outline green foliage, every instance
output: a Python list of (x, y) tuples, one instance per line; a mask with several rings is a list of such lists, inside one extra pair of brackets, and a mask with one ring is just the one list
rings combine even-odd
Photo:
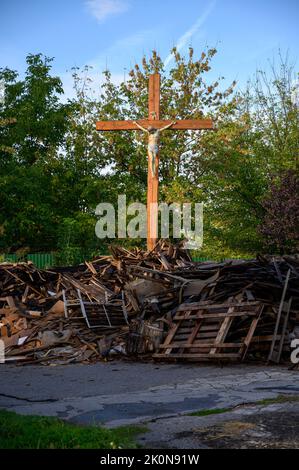
[(52, 58), (43, 58), (41, 54), (34, 55), (30, 54), (27, 58), (27, 70), (24, 80), (18, 80), (18, 73), (5, 68), (0, 69), (0, 78), (3, 82), (5, 87), (5, 98), (4, 103), (0, 105), (1, 119), (16, 118), (16, 123), (1, 134), (1, 139), (6, 146), (14, 148), (17, 161), (27, 165), (31, 165), (40, 160), (45, 161), (52, 157), (58, 147), (63, 141), (67, 123), (68, 106), (60, 103), (59, 96), (63, 93), (62, 84), (60, 78), (50, 76)]
[[(198, 56), (191, 47), (185, 57), (173, 48), (174, 63), (172, 69), (166, 73), (162, 60), (156, 52), (133, 67), (126, 80), (119, 84), (113, 84), (110, 71), (105, 71), (99, 98), (94, 92), (90, 67), (73, 70), (74, 98), (65, 104), (60, 101), (63, 94), (61, 79), (51, 74), (52, 60), (39, 54), (27, 56), (27, 69), (24, 79), (20, 79), (17, 72), (6, 68), (0, 70), (0, 78), (5, 83), (5, 100), (0, 106), (0, 251), (6, 252), (24, 249), (34, 251), (59, 251), (57, 261), (61, 264), (76, 263), (106, 250), (109, 240), (101, 241), (95, 237), (95, 207), (101, 202), (110, 202), (116, 207), (118, 194), (126, 194), (128, 203), (135, 201), (146, 202), (147, 171), (146, 138), (142, 132), (97, 132), (94, 125), (97, 120), (141, 119), (148, 115), (148, 77), (153, 72), (161, 72), (161, 118), (174, 119), (212, 117), (216, 126), (215, 131), (195, 131), (165, 132), (162, 137), (160, 168), (160, 202), (204, 202), (204, 244), (198, 256), (218, 259), (232, 257), (250, 257), (265, 246), (263, 232), (256, 229), (264, 222), (266, 200), (274, 174), (279, 181), (286, 170), (298, 171), (298, 106), (294, 103), (295, 81), (294, 69), (280, 57), (279, 66), (273, 65), (271, 74), (259, 71), (245, 92), (234, 92), (235, 83), (223, 90), (221, 79), (209, 80), (215, 49), (207, 49)], [(144, 246), (144, 240), (119, 240), (129, 248), (136, 244)]]
[(55, 263), (58, 265), (73, 265), (78, 264), (87, 259), (90, 259), (94, 256), (104, 252), (104, 244), (101, 245), (94, 235), (95, 220), (91, 215), (79, 212), (76, 218), (67, 218), (63, 219), (57, 231), (58, 240), (57, 245), (58, 251), (55, 257)]
[(2, 410), (0, 413), (0, 445), (1, 449), (117, 449), (121, 448), (125, 449), (138, 447), (134, 440), (135, 436), (139, 433), (145, 432), (147, 429), (137, 426), (130, 426), (118, 428), (111, 430), (100, 427), (92, 426), (83, 427), (69, 424), (59, 419), (48, 417), (26, 416), (21, 416), (9, 411)]
[(280, 58), (280, 66), (273, 66), (271, 73), (257, 72), (256, 78), (248, 87), (246, 93), (237, 94), (234, 101), (224, 107), (225, 111), (217, 123), (217, 131), (204, 136), (202, 142), (205, 158), (203, 171), (197, 175), (196, 170), (196, 160), (194, 160), (196, 181), (205, 188), (206, 199), (205, 220), (205, 242), (202, 255), (213, 254), (213, 247), (217, 256), (222, 251), (229, 251), (232, 256), (244, 254), (253, 255), (258, 250), (266, 249), (262, 234), (257, 228), (264, 222), (265, 210), (263, 202), (269, 191), (273, 175), (281, 181), (285, 169), (298, 169), (298, 155), (296, 146), (299, 140), (298, 107), (293, 99), (295, 88), (295, 76), (294, 71), (287, 61)]
[[(52, 187), (52, 176), (55, 171), (55, 160), (60, 158), (59, 149), (63, 142), (67, 124), (67, 117), (70, 110), (68, 106), (60, 103), (58, 95), (63, 93), (60, 78), (50, 76), (51, 59), (43, 58), (40, 54), (27, 56), (27, 70), (24, 80), (19, 80), (17, 72), (6, 69), (0, 69), (0, 78), (5, 84), (5, 97), (4, 102), (0, 104), (0, 121), (10, 121), (9, 125), (0, 127), (0, 230), (1, 234), (0, 249), (13, 250), (28, 245), (34, 249), (41, 250), (53, 246), (59, 217), (59, 207), (55, 204), (56, 196)], [(8, 147), (11, 151), (7, 152)]]

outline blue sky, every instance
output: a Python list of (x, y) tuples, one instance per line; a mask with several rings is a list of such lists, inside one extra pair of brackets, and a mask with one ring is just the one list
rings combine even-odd
[(55, 58), (54, 71), (62, 76), (67, 94), (71, 94), (71, 83), (69, 71), (73, 66), (93, 65), (98, 74), (108, 66), (115, 80), (120, 80), (135, 62), (140, 62), (143, 54), (149, 54), (153, 48), (157, 49), (167, 65), (171, 67), (170, 49), (176, 44), (184, 53), (191, 44), (199, 55), (206, 45), (219, 49), (211, 74), (211, 80), (220, 75), (224, 75), (229, 83), (236, 78), (241, 88), (258, 67), (267, 67), (267, 60), (277, 54), (279, 47), (284, 54), (288, 49), (293, 62), (298, 60), (299, 30), (298, 26), (299, 14), (299, 0), (107, 0), (0, 0), (0, 66), (6, 66), (24, 72), (26, 54), (40, 52)]

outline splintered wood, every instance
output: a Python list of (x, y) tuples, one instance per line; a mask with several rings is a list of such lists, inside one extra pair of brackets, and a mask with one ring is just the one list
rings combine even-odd
[(156, 360), (213, 361), (223, 362), (234, 361), (256, 361), (273, 362), (290, 361), (291, 341), (299, 337), (299, 257), (260, 257), (248, 261), (241, 260), (219, 263), (209, 262), (199, 263), (193, 262), (181, 243), (173, 245), (162, 239), (151, 252), (135, 249), (130, 251), (119, 247), (111, 247), (111, 256), (102, 256), (77, 266), (39, 270), (32, 263), (0, 264), (0, 339), (4, 341), (6, 362), (14, 361), (43, 364), (98, 361), (125, 356), (133, 359), (145, 355), (152, 357)]

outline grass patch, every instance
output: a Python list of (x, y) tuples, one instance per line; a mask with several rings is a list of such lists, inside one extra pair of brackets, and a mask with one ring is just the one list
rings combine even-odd
[(280, 395), (278, 396), (273, 398), (269, 398), (263, 399), (255, 403), (255, 404), (260, 405), (267, 405), (280, 403), (284, 403), (299, 402), (299, 396), (297, 395)]
[(146, 432), (147, 428), (139, 426), (129, 426), (112, 429), (107, 429), (95, 426), (81, 426), (70, 424), (59, 419), (50, 417), (26, 416), (17, 415), (16, 413), (4, 410), (0, 410), (0, 449), (7, 449), (100, 449), (135, 448), (139, 447), (134, 438), (137, 434)]
[[(280, 403), (284, 403), (299, 402), (299, 395), (279, 395), (276, 397), (263, 399), (256, 402), (247, 403), (243, 405), (254, 406), (262, 405), (266, 406), (268, 405)], [(216, 414), (220, 414), (232, 411), (237, 407), (230, 407), (228, 408), (219, 408), (202, 410), (194, 412), (188, 414), (188, 416), (207, 416)], [(243, 406), (242, 405), (237, 406)]]
[(214, 409), (210, 409), (202, 410), (190, 413), (188, 416), (207, 416), (216, 414), (220, 414), (225, 413), (231, 411), (231, 408), (216, 408)]

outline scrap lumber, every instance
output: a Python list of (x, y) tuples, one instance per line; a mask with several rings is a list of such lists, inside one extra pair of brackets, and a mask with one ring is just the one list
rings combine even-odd
[[(290, 340), (299, 337), (299, 258), (295, 256), (276, 257), (260, 256), (251, 260), (229, 260), (225, 262), (192, 262), (190, 256), (181, 243), (174, 245), (165, 240), (160, 240), (152, 251), (147, 252), (138, 248), (131, 250), (113, 246), (109, 256), (101, 256), (77, 266), (57, 267), (50, 270), (39, 270), (31, 263), (0, 263), (0, 337), (5, 341), (7, 362), (19, 360), (23, 363), (50, 363), (90, 362), (128, 354), (132, 357), (153, 354), (155, 359), (172, 360), (177, 359), (203, 361), (266, 361), (269, 357), (278, 362), (290, 359)], [(51, 345), (45, 346), (45, 338), (53, 340)]]

